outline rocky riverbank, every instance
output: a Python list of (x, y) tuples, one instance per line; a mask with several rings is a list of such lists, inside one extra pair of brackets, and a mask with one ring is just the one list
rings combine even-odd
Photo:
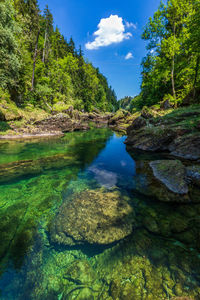
[[(129, 153), (133, 156), (134, 151), (160, 153), (162, 160), (149, 161), (145, 161), (141, 164), (137, 166), (137, 172), (145, 175), (145, 182), (138, 183), (137, 189), (142, 193), (163, 202), (190, 203), (195, 203), (200, 202), (200, 113), (200, 106), (195, 105), (190, 107), (166, 111), (167, 112), (158, 112), (151, 110), (142, 111), (140, 116), (137, 117), (127, 129), (127, 138), (125, 142)], [(159, 113), (164, 115), (158, 115)]]
[(94, 111), (89, 113), (85, 112), (81, 112), (77, 110), (73, 109), (73, 107), (69, 107), (69, 108), (60, 112), (52, 112), (51, 114), (41, 113), (38, 116), (34, 114), (27, 114), (25, 118), (22, 114), (17, 120), (15, 115), (9, 118), (2, 115), (1, 124), (1, 131), (0, 139), (27, 138), (61, 135), (64, 133), (82, 130), (87, 130), (93, 127), (103, 127), (108, 126), (109, 122), (115, 114), (107, 113), (102, 113), (98, 111)]
[(154, 152), (168, 152), (170, 155), (185, 159), (198, 161), (200, 158), (200, 106), (191, 106), (193, 107), (173, 110), (163, 116), (155, 116), (151, 113), (147, 114), (142, 114), (133, 121), (132, 125), (127, 128), (127, 138), (126, 143), (129, 149), (136, 149)]
[(128, 112), (124, 110), (120, 110), (115, 113), (102, 112), (95, 108), (92, 112), (87, 112), (79, 111), (70, 106), (67, 108), (58, 107), (57, 110), (52, 110), (48, 112), (39, 108), (29, 105), (23, 108), (19, 108), (12, 102), (4, 102), (0, 104), (0, 139), (19, 139), (49, 136), (58, 136), (68, 132), (83, 130), (87, 130), (92, 127), (106, 127), (108, 126), (114, 130), (126, 134), (127, 127), (130, 126), (135, 116), (133, 116)]

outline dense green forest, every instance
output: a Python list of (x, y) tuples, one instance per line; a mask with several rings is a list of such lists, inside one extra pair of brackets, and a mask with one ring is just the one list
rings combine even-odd
[(147, 43), (147, 55), (142, 61), (142, 76), (141, 93), (132, 100), (131, 108), (135, 107), (140, 108), (157, 104), (163, 100), (169, 100), (176, 106), (200, 102), (200, 40), (200, 1), (196, 0), (168, 0), (166, 4), (161, 3), (158, 9), (154, 14), (153, 18), (149, 18), (149, 20), (143, 31), (142, 37)]
[(77, 51), (72, 37), (68, 40), (62, 35), (57, 27), (54, 27), (53, 17), (47, 6), (42, 14), (40, 11), (37, 0), (0, 0), (0, 7), (0, 99), (12, 99), (18, 105), (24, 105), (31, 104), (46, 109), (51, 109), (56, 106), (63, 108), (72, 104), (75, 109), (90, 111), (95, 108), (105, 111), (113, 111), (117, 101), (115, 93), (108, 85), (107, 79), (100, 73), (98, 69), (84, 59), (81, 47)]

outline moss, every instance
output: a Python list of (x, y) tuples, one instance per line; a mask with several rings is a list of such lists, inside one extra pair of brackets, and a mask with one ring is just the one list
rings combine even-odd
[(3, 133), (6, 132), (11, 129), (10, 125), (6, 122), (2, 121), (0, 121), (0, 133), (3, 132)]
[(16, 105), (13, 101), (9, 100), (7, 100), (1, 99), (0, 104), (0, 112), (2, 116), (4, 116), (5, 121), (9, 121), (21, 119), (22, 117), (21, 111)]
[(71, 104), (67, 104), (63, 102), (58, 102), (54, 104), (52, 108), (53, 111), (57, 112), (61, 112), (70, 108), (71, 107), (73, 108)]

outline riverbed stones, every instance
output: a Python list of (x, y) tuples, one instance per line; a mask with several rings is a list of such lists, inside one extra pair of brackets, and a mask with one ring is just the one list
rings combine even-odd
[(68, 114), (60, 113), (59, 114), (51, 116), (41, 121), (38, 121), (34, 123), (43, 133), (43, 131), (54, 132), (60, 132), (58, 131), (65, 132), (70, 132), (80, 130), (87, 130), (90, 128), (89, 127), (86, 123), (82, 123), (78, 121), (76, 121), (70, 118), (70, 117)]
[(106, 245), (123, 239), (131, 233), (134, 220), (134, 213), (133, 208), (129, 205), (127, 197), (121, 195), (118, 190), (109, 191), (103, 188), (99, 189), (93, 190), (87, 190), (74, 194), (70, 200), (66, 200), (62, 205), (50, 228), (51, 236), (51, 241), (56, 243), (73, 246), (74, 245), (80, 245), (85, 243)]

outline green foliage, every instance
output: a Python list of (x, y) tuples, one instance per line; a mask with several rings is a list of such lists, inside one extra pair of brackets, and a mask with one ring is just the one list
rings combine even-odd
[(24, 105), (31, 104), (48, 110), (57, 103), (64, 103), (64, 106), (72, 105), (76, 108), (82, 110), (90, 111), (97, 108), (103, 111), (113, 111), (117, 102), (115, 93), (109, 85), (106, 79), (92, 64), (85, 61), (81, 47), (77, 50), (72, 37), (67, 41), (56, 26), (54, 30), (53, 23), (53, 17), (47, 5), (43, 14), (40, 13), (37, 0), (17, 0), (13, 1), (7, 0), (2, 0), (0, 6), (0, 87), (9, 91), (9, 96), (18, 104)]
[(191, 103), (197, 101), (197, 92), (200, 88), (200, 76), (199, 72), (200, 60), (200, 5), (199, 1), (193, 0), (168, 0), (165, 6), (162, 2), (152, 19), (151, 17), (143, 32), (142, 38), (148, 41), (147, 49), (148, 51), (147, 55), (142, 62), (142, 75), (141, 94), (135, 103), (135, 107), (142, 107), (145, 105), (150, 106), (158, 103), (165, 98), (165, 94), (170, 100), (169, 91), (175, 105), (181, 105), (189, 94)]
[(8, 0), (0, 1), (0, 87), (5, 89), (9, 89), (11, 94), (15, 88), (16, 90), (19, 80), (19, 75), (21, 67), (21, 62), (19, 50), (17, 42), (17, 35), (19, 32), (19, 28), (17, 24), (14, 19), (14, 11), (12, 1)]
[(122, 109), (126, 110), (131, 111), (131, 103), (133, 99), (132, 97), (128, 96), (125, 97), (121, 99), (117, 102), (118, 106), (118, 109)]

